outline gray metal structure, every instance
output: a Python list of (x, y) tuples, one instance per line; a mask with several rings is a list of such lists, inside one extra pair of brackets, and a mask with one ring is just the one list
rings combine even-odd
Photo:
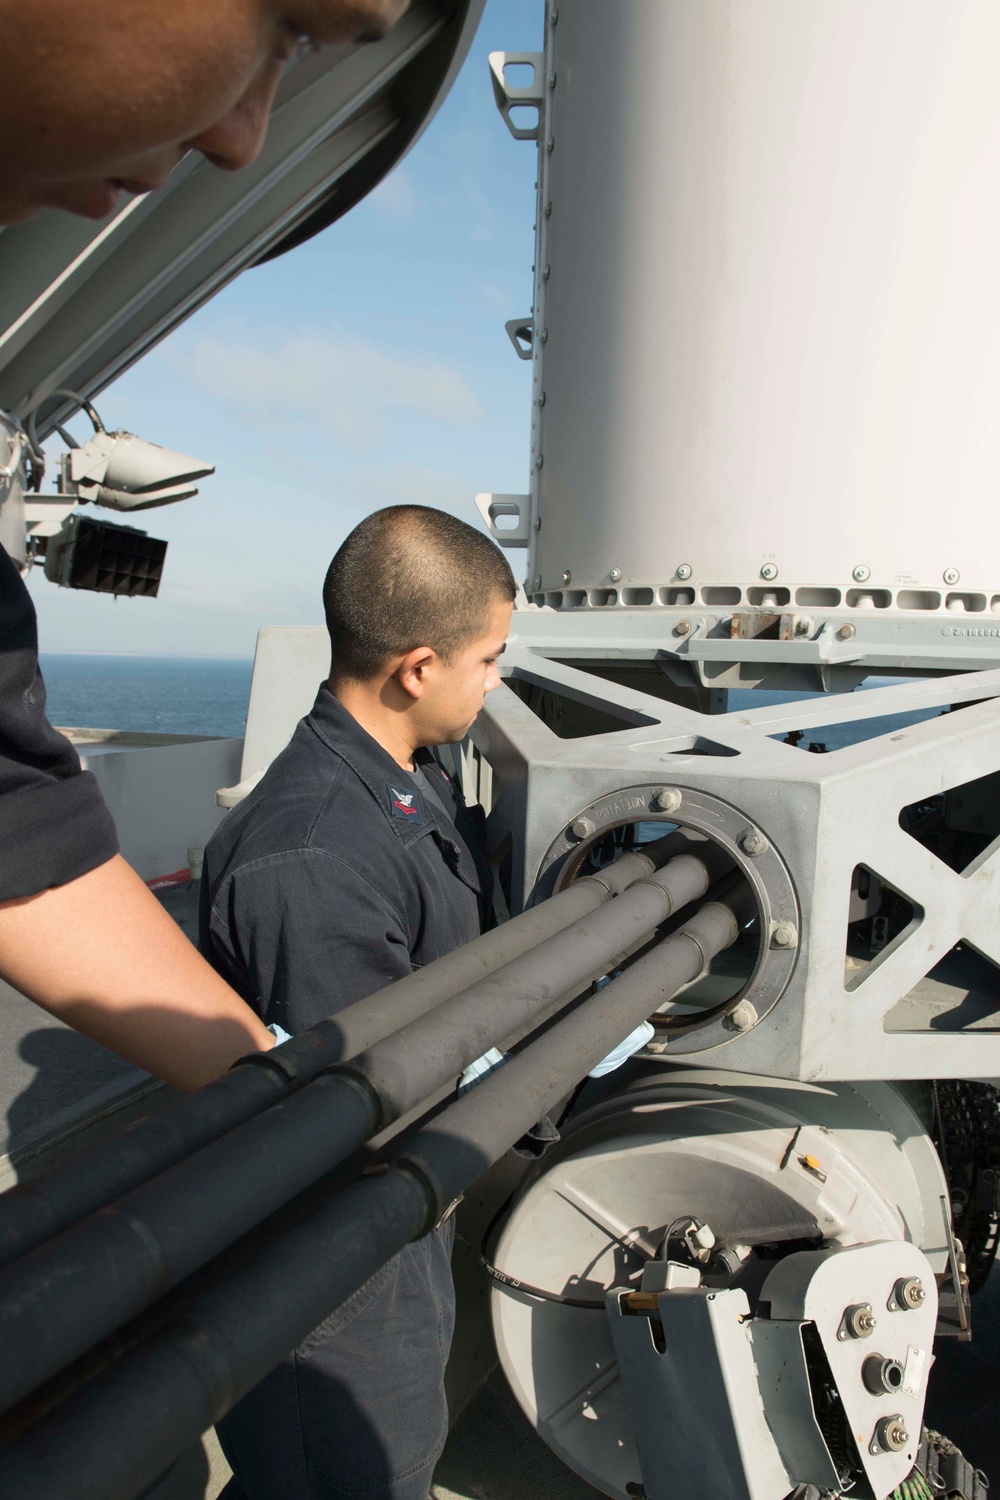
[[(688, 1491), (741, 1500), (784, 1500), (800, 1487), (886, 1500), (915, 1463), (934, 1331), (968, 1333), (967, 1281), (942, 1157), (934, 1081), (999, 1075), (1000, 581), (995, 490), (1000, 468), (1000, 325), (996, 318), (999, 14), (989, 0), (845, 0), (802, 7), (801, 0), (548, 0), (542, 50), (491, 57), (492, 89), (509, 129), (539, 152), (534, 305), (507, 325), (516, 355), (534, 361), (529, 492), (476, 498), (498, 543), (526, 549), (526, 573), (503, 673), (458, 760), (468, 789), (486, 804), (498, 890), (498, 931), (219, 1084), (133, 1132), (128, 1152), (49, 1179), (0, 1209), (13, 1245), (0, 1296), (15, 1347), (0, 1479), (15, 1493), (54, 1493), (67, 1470), (92, 1500), (130, 1496), (388, 1255), (427, 1225), (545, 1109), (565, 1111), (562, 1141), (527, 1175), (490, 1251), (496, 1347), (521, 1407), (566, 1463), (615, 1500)], [(143, 200), (77, 240), (46, 218), (0, 235), (7, 332), (0, 339), (0, 539), (24, 535), (24, 438), (18, 423), (35, 411), (42, 436), (69, 412), (58, 387), (89, 397), (238, 271), (337, 217), (398, 158), (458, 66), (479, 8), (419, 0), (384, 45), (309, 58), (289, 72), (268, 149), (252, 172), (227, 180), (189, 161), (163, 199)], [(238, 802), (286, 742), (327, 667), (323, 632), (267, 630), (259, 642), (241, 770), (218, 803)], [(38, 1320), (38, 1287), (57, 1272), (68, 1289), (113, 1248), (120, 1272), (91, 1306)], [(655, 1036), (631, 1071), (566, 1098), (610, 1044), (649, 1015)], [(449, 1080), (485, 1045), (504, 1043), (517, 1055), (464, 1099), (448, 1102)], [(869, 721), (862, 743), (806, 754), (801, 735)], [(356, 1148), (403, 1115), (402, 1136), (367, 1179)], [(211, 1199), (193, 1234), (178, 1228), (177, 1197)], [(637, 847), (654, 834), (672, 834), (660, 873)], [(347, 1099), (356, 1119), (326, 1140), (321, 1121)], [(107, 1435), (123, 1422), (143, 1439), (107, 1457)], [(760, 688), (772, 696), (729, 713), (729, 691)], [(254, 1150), (271, 1164), (258, 1201)], [(334, 1270), (310, 1274), (318, 1242)], [(875, 673), (899, 680), (855, 693)], [(259, 1286), (288, 1288), (279, 1308)]]
[[(756, 945), (739, 966), (729, 953), (660, 1011), (638, 1088), (585, 1112), (515, 1200), (497, 1246), (493, 1312), (502, 1364), (525, 1412), (564, 1460), (609, 1496), (703, 1494), (781, 1500), (799, 1485), (885, 1497), (915, 1459), (933, 1320), (929, 1292), (911, 1345), (893, 1314), (892, 1276), (960, 1283), (944, 1173), (928, 1136), (932, 1114), (906, 1081), (1000, 1075), (998, 871), (1000, 867), (1000, 597), (995, 545), (1000, 361), (992, 267), (1000, 236), (993, 180), (1000, 152), (992, 73), (1000, 57), (1000, 20), (986, 3), (797, 6), (793, 0), (681, 0), (626, 6), (567, 0), (548, 4), (542, 49), (491, 57), (493, 93), (510, 130), (539, 153), (533, 310), (506, 325), (517, 355), (534, 361), (529, 492), (476, 498), (497, 542), (524, 549), (524, 594), (504, 661), (505, 686), (486, 701), (465, 766), (492, 801), (491, 838), (513, 911), (562, 888), (657, 822), (713, 841), (753, 893)], [(725, 1246), (785, 1244), (774, 1278), (807, 1265), (794, 1310), (742, 1269), (713, 1279), (666, 1245), (675, 1215), (706, 1223)], [(814, 1209), (804, 1251), (769, 1196), (791, 1170), (821, 1195), (836, 1182), (851, 1205), (836, 1224)], [(882, 1385), (835, 1337), (853, 1304), (896, 1340)], [(858, 1182), (878, 1157), (876, 1200), (895, 1222), (870, 1220)], [(652, 1306), (628, 1307), (657, 1259), (666, 1263)], [(578, 1305), (581, 1287), (607, 1293), (609, 1321)], [(824, 731), (855, 724), (861, 742), (826, 751)], [(730, 1110), (762, 1111), (744, 1141)]]

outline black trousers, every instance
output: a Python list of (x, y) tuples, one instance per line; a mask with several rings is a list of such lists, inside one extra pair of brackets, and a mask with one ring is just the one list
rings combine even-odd
[(454, 1295), (449, 1262), (454, 1229), (451, 1219), (423, 1239), (407, 1247), (316, 1330), (217, 1425), (219, 1440), (235, 1476), (220, 1500), (427, 1500), (435, 1463), (448, 1433), (443, 1379), (454, 1323)]

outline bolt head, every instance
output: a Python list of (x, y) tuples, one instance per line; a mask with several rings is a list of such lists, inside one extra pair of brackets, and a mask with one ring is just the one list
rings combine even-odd
[(901, 1414), (894, 1414), (881, 1419), (877, 1425), (872, 1447), (873, 1452), (884, 1451), (901, 1452), (911, 1440)]
[(685, 636), (691, 633), (693, 627), (689, 620), (683, 619), (677, 622), (674, 627), (674, 633), (679, 636)]
[(542, 274), (543, 279), (547, 281), (549, 279), (551, 272), (551, 268), (549, 264), (546, 264), (543, 269)]
[(778, 569), (776, 565), (772, 563), (765, 563), (760, 570), (760, 577), (766, 581), (771, 581), (778, 577)]
[(544, 462), (543, 456), (540, 452), (536, 457), (535, 464), (536, 469), (540, 470), (543, 466)]
[(535, 575), (533, 582), (533, 586), (535, 590), (540, 589), (542, 580), (541, 579), (541, 575)]
[(779, 923), (774, 929), (772, 936), (773, 943), (779, 948), (789, 948), (795, 946), (797, 936), (795, 927), (788, 923)]
[(687, 581), (692, 575), (692, 569), (689, 564), (683, 563), (677, 567), (675, 576), (681, 581)]
[(617, 567), (613, 567), (609, 573), (609, 577), (612, 582), (617, 582), (621, 579), (622, 573), (621, 569)]
[(859, 564), (854, 567), (852, 571), (852, 577), (857, 582), (866, 582), (870, 577), (870, 569), (867, 565)]
[(744, 852), (752, 857), (756, 857), (765, 852), (768, 847), (767, 840), (760, 833), (751, 830), (745, 834), (741, 840), (741, 846)]
[(859, 1304), (848, 1308), (845, 1312), (843, 1322), (847, 1333), (852, 1337), (861, 1339), (870, 1337), (876, 1326), (876, 1320), (873, 1314), (870, 1304)]
[(573, 820), (570, 826), (570, 831), (575, 838), (579, 840), (587, 839), (595, 830), (594, 825), (590, 819), (584, 816), (581, 816)]
[(915, 1310), (921, 1307), (926, 1300), (926, 1291), (919, 1277), (909, 1277), (898, 1281), (894, 1289), (894, 1297), (899, 1308), (905, 1310)]
[(959, 570), (953, 567), (949, 567), (943, 571), (943, 580), (946, 585), (953, 585), (958, 583), (960, 579), (960, 574)]
[(564, 585), (568, 585), (571, 581), (572, 576), (570, 570), (567, 569), (562, 572), (562, 581)]
[(758, 1020), (758, 1014), (754, 1006), (750, 1002), (743, 1000), (736, 1005), (727, 1018), (727, 1023), (730, 1028), (740, 1032), (744, 1032), (752, 1028)]
[(676, 788), (663, 788), (654, 797), (654, 806), (659, 810), (665, 812), (674, 812), (680, 807), (683, 799), (681, 791)]
[(836, 633), (838, 639), (846, 641), (854, 639), (857, 633), (856, 628), (853, 624), (845, 623), (839, 627)]

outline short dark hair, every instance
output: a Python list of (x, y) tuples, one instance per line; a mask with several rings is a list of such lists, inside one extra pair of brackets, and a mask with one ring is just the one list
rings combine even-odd
[(445, 660), (487, 630), (491, 605), (515, 598), (515, 584), (509, 565), (498, 547), (484, 534), (456, 517), (427, 506), (400, 505), (373, 512), (350, 533), (332, 560), (324, 582), (323, 599), (332, 650), (331, 679), (369, 681), (390, 662), (419, 646), (429, 646)]

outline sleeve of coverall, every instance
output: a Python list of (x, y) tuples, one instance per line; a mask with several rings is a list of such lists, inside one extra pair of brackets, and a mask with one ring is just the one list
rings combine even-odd
[(227, 958), (223, 971), (265, 1019), (295, 1034), (412, 972), (403, 914), (394, 912), (383, 894), (355, 867), (325, 850), (299, 849), (272, 856), (236, 870), (219, 893), (212, 909), (212, 945)]

